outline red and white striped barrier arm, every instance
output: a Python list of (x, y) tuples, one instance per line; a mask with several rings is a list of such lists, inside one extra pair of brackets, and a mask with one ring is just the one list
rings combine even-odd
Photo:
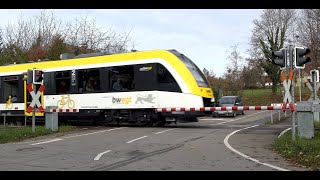
[(48, 112), (60, 112), (58, 113), (65, 112), (79, 112), (79, 109), (49, 109), (45, 111)]
[(189, 108), (156, 108), (155, 111), (158, 112), (178, 112), (195, 111), (222, 111), (235, 110), (233, 111), (240, 110), (282, 110), (282, 107), (280, 106), (232, 106), (230, 107), (207, 107)]

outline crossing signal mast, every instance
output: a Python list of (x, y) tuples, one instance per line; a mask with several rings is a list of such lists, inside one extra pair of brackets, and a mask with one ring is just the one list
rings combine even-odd
[[(283, 70), (287, 68), (287, 62), (289, 62), (289, 68), (293, 69), (294, 68), (299, 69), (303, 69), (305, 68), (305, 64), (311, 62), (311, 58), (305, 56), (307, 55), (311, 52), (309, 48), (299, 47), (293, 47), (293, 53), (291, 48), (288, 49), (284, 48), (283, 48), (278, 51), (273, 51), (272, 54), (272, 63), (278, 66), (280, 66), (280, 69)], [(290, 54), (289, 55), (289, 56), (286, 55)]]
[(310, 53), (310, 49), (308, 48), (299, 47), (295, 47), (294, 50), (294, 67), (298, 69), (303, 69), (305, 68), (305, 64), (311, 61), (311, 58), (310, 57), (306, 57), (306, 55)]
[(43, 71), (39, 69), (33, 69), (33, 84), (43, 84)]
[(32, 84), (33, 82), (33, 70), (29, 69), (28, 68), (27, 72), (25, 72), (23, 73), (24, 77), (23, 80), (26, 81), (27, 84)]
[(283, 48), (278, 51), (273, 51), (272, 54), (273, 60), (272, 58), (272, 63), (278, 66), (280, 66), (280, 68), (281, 70), (286, 69), (287, 63), (287, 52), (285, 48)]
[(28, 69), (26, 73), (25, 71), (23, 74), (25, 76), (23, 77), (24, 81), (26, 81), (27, 88), (32, 98), (32, 100), (29, 106), (28, 105), (27, 101), (29, 101), (26, 98), (26, 106), (28, 106), (27, 110), (25, 111), (28, 113), (32, 113), (32, 132), (35, 132), (35, 110), (33, 110), (33, 109), (36, 104), (38, 108), (43, 114), (43, 108), (40, 102), (43, 102), (43, 96), (41, 96), (41, 94), (43, 95), (44, 88), (43, 84), (43, 80), (44, 76), (43, 70), (39, 69)]
[[(288, 103), (291, 110), (294, 112), (294, 83), (295, 71), (299, 69), (303, 69), (305, 68), (305, 64), (311, 61), (311, 57), (306, 57), (306, 55), (310, 53), (310, 49), (309, 48), (299, 47), (294, 47), (291, 43), (288, 48), (283, 48), (278, 51), (273, 51), (272, 54), (272, 63), (278, 66), (280, 66), (281, 71), (282, 70), (281, 74), (281, 78), (285, 91), (285, 95), (283, 101), (283, 108), (281, 109), (285, 110), (286, 108), (286, 104)], [(293, 113), (292, 120), (292, 140), (295, 140), (295, 113)], [(289, 75), (288, 79), (286, 76), (288, 76)], [(287, 65), (288, 62), (288, 67)]]

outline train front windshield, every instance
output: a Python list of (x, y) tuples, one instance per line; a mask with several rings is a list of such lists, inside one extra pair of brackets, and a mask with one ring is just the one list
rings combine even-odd
[(175, 50), (168, 50), (171, 52), (179, 58), (186, 66), (190, 71), (194, 77), (199, 87), (209, 88), (209, 85), (206, 79), (201, 71), (189, 58), (184, 55), (180, 53)]

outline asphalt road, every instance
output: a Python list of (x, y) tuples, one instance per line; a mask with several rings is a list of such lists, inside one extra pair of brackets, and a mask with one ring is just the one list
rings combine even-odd
[[(229, 171), (266, 171), (305, 170), (294, 166), (273, 152), (270, 145), (280, 132), (290, 126), (290, 120), (278, 122), (274, 124), (264, 124), (270, 121), (270, 111), (247, 111), (245, 115), (239, 115), (235, 117), (208, 117), (199, 119), (199, 122), (189, 123), (182, 123), (161, 128), (155, 127), (84, 127), (80, 132), (72, 133), (59, 137), (49, 136), (17, 143), (0, 144), (0, 170), (5, 171), (108, 171)], [(274, 119), (279, 116), (275, 114)]]

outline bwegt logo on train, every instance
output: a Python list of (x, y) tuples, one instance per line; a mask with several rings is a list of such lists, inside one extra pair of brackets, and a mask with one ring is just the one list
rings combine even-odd
[(128, 104), (132, 102), (132, 98), (131, 97), (123, 98), (117, 98), (113, 97), (112, 100), (113, 103), (120, 104)]

